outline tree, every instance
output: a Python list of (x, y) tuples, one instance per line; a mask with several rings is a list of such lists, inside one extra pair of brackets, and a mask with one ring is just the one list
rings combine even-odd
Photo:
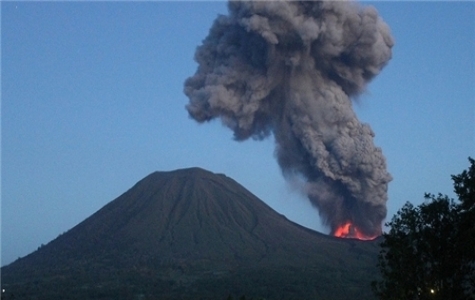
[(391, 228), (388, 233), (384, 233), (378, 263), (382, 279), (372, 283), (375, 294), (381, 299), (475, 299), (475, 170), (475, 160), (468, 158), (471, 165), (468, 170), (464, 171), (459, 175), (453, 175), (454, 189), (459, 201), (455, 201), (444, 195), (425, 194), (426, 202), (416, 207), (408, 202), (401, 208), (387, 225)]

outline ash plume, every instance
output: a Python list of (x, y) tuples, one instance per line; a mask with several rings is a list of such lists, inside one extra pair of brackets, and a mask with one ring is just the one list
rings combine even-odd
[(226, 126), (233, 130), (235, 140), (262, 139), (273, 134), (276, 142), (275, 154), (284, 176), (304, 178), (305, 183), (302, 188), (313, 205), (317, 207), (324, 222), (334, 232), (338, 226), (349, 221), (366, 235), (375, 236), (381, 234), (381, 224), (386, 215), (387, 187), (392, 178), (386, 169), (386, 162), (381, 150), (373, 144), (374, 134), (369, 125), (361, 123), (353, 111), (351, 99), (364, 91), (367, 83), (378, 74), (390, 59), (393, 42), (389, 29), (372, 7), (361, 7), (352, 2), (340, 1), (304, 1), (229, 1), (228, 6), (229, 15), (220, 15), (215, 21), (208, 35), (196, 51), (195, 59), (199, 65), (196, 74), (186, 80), (184, 91), (191, 101), (186, 107), (191, 117), (201, 123), (219, 117)]

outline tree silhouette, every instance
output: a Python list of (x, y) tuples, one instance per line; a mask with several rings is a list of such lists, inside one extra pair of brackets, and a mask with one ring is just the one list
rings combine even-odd
[(459, 201), (455, 201), (444, 195), (425, 194), (426, 202), (416, 207), (408, 202), (401, 208), (388, 224), (390, 231), (383, 234), (382, 250), (379, 255), (378, 264), (382, 277), (380, 281), (373, 282), (373, 288), (376, 295), (381, 299), (475, 299), (475, 165), (475, 160), (468, 158), (471, 166), (465, 171), (458, 175), (453, 175), (454, 189)]

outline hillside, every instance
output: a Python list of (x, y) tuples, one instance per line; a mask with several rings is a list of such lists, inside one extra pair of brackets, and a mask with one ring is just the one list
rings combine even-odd
[(305, 228), (286, 219), (236, 182), (222, 174), (214, 174), (199, 167), (168, 172), (155, 172), (144, 178), (119, 197), (70, 230), (36, 251), (2, 268), (2, 286), (6, 291), (4, 296), (19, 299), (226, 299), (227, 295), (281, 299), (370, 299), (372, 295), (369, 286), (376, 273), (377, 243), (331, 237)]

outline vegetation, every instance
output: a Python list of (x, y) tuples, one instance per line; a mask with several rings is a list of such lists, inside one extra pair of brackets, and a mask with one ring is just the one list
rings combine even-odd
[(460, 174), (452, 177), (455, 192), (459, 201), (455, 201), (444, 195), (425, 194), (426, 202), (418, 206), (407, 203), (398, 212), (388, 224), (390, 228), (389, 233), (383, 234), (382, 248), (378, 258), (382, 279), (373, 283), (374, 292), (381, 299), (475, 299), (475, 160), (468, 158), (471, 166)]

